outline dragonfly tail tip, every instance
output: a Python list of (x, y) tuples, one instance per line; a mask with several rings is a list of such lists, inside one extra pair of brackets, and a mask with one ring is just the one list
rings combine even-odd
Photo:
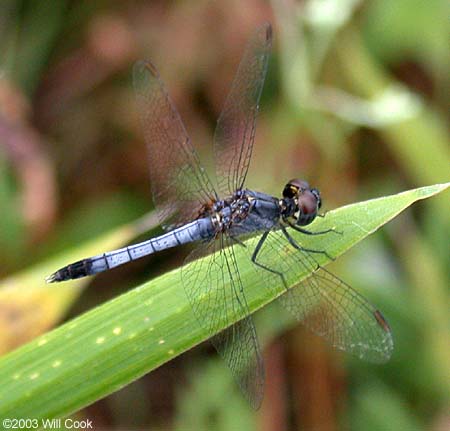
[(54, 273), (50, 275), (45, 278), (46, 283), (53, 283), (57, 281), (56, 277), (56, 273)]

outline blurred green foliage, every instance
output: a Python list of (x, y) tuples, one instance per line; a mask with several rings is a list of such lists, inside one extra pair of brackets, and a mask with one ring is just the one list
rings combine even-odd
[[(160, 70), (203, 160), (210, 160), (212, 130), (249, 32), (265, 19), (274, 24), (275, 43), (257, 127), (255, 151), (248, 185), (278, 195), (287, 178), (303, 176), (322, 191), (326, 208), (449, 180), (448, 97), (449, 91), (448, 2), (444, 0), (309, 0), (297, 3), (272, 0), (198, 2), (130, 1), (28, 1), (4, 0), (0, 6), (0, 276), (5, 277), (57, 252), (57, 256), (86, 240), (135, 219), (151, 208), (144, 143), (137, 119), (129, 77), (134, 60), (150, 57)], [(302, 428), (383, 430), (444, 429), (449, 425), (449, 349), (450, 223), (447, 192), (410, 210), (373, 237), (333, 264), (335, 271), (384, 311), (394, 331), (396, 349), (391, 363), (378, 368), (331, 353), (298, 329), (274, 331), (280, 317), (275, 310), (256, 316), (269, 335), (266, 363), (274, 358), (271, 346), (283, 338), (282, 364), (268, 370), (268, 399), (259, 414), (247, 411), (224, 368), (208, 352), (197, 350), (163, 367), (133, 385), (135, 391), (124, 390), (83, 412), (99, 427), (150, 426), (154, 429), (258, 429), (288, 417), (286, 429)], [(76, 305), (77, 313), (157, 273), (182, 263), (183, 252), (167, 254), (95, 279)], [(142, 403), (147, 410), (136, 418), (118, 405)], [(313, 354), (315, 367), (308, 368), (308, 354)]]

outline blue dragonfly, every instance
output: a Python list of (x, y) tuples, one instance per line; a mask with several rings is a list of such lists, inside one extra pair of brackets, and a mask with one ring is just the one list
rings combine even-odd
[[(197, 245), (188, 256), (182, 269), (182, 283), (196, 319), (208, 334), (213, 334), (212, 343), (227, 364), (244, 395), (256, 410), (261, 405), (264, 389), (264, 368), (255, 328), (248, 306), (235, 252), (236, 247), (246, 247), (243, 239), (257, 237), (256, 246), (246, 254), (261, 275), (261, 287), (271, 289), (284, 285), (286, 291), (279, 299), (282, 305), (314, 332), (327, 340), (335, 347), (371, 361), (382, 363), (391, 357), (393, 342), (390, 327), (381, 313), (347, 284), (319, 265), (315, 257), (319, 252), (329, 257), (326, 251), (303, 248), (291, 235), (292, 230), (308, 235), (326, 235), (334, 230), (315, 232), (305, 229), (319, 214), (322, 203), (320, 192), (303, 180), (293, 179), (287, 182), (280, 198), (244, 187), (252, 153), (259, 102), (267, 70), (272, 41), (272, 27), (266, 22), (255, 31), (248, 43), (218, 121), (214, 136), (216, 188), (201, 164), (179, 115), (154, 65), (146, 60), (134, 65), (133, 80), (146, 141), (149, 149), (150, 176), (154, 202), (166, 233), (139, 243), (81, 260), (61, 268), (47, 278), (47, 282), (59, 282), (99, 273), (159, 251), (193, 242)], [(299, 282), (305, 272), (311, 275)]]

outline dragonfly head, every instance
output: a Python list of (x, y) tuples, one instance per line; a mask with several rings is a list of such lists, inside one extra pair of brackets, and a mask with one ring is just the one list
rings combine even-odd
[(319, 209), (321, 208), (321, 197), (318, 189), (310, 187), (309, 183), (303, 180), (295, 179), (291, 179), (286, 185), (283, 191), (283, 199), (295, 202), (295, 210), (293, 214), (297, 219), (296, 223), (302, 226), (307, 225), (312, 222), (315, 218)]

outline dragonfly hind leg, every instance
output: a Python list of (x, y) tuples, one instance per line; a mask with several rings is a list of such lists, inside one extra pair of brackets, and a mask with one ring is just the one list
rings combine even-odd
[(261, 249), (270, 232), (271, 231), (266, 231), (261, 237), (252, 255), (251, 260), (254, 264), (261, 268), (270, 272), (280, 277), (286, 290), (288, 290), (288, 285), (285, 278), (283, 273), (267, 266), (261, 263), (256, 260), (257, 256)]

